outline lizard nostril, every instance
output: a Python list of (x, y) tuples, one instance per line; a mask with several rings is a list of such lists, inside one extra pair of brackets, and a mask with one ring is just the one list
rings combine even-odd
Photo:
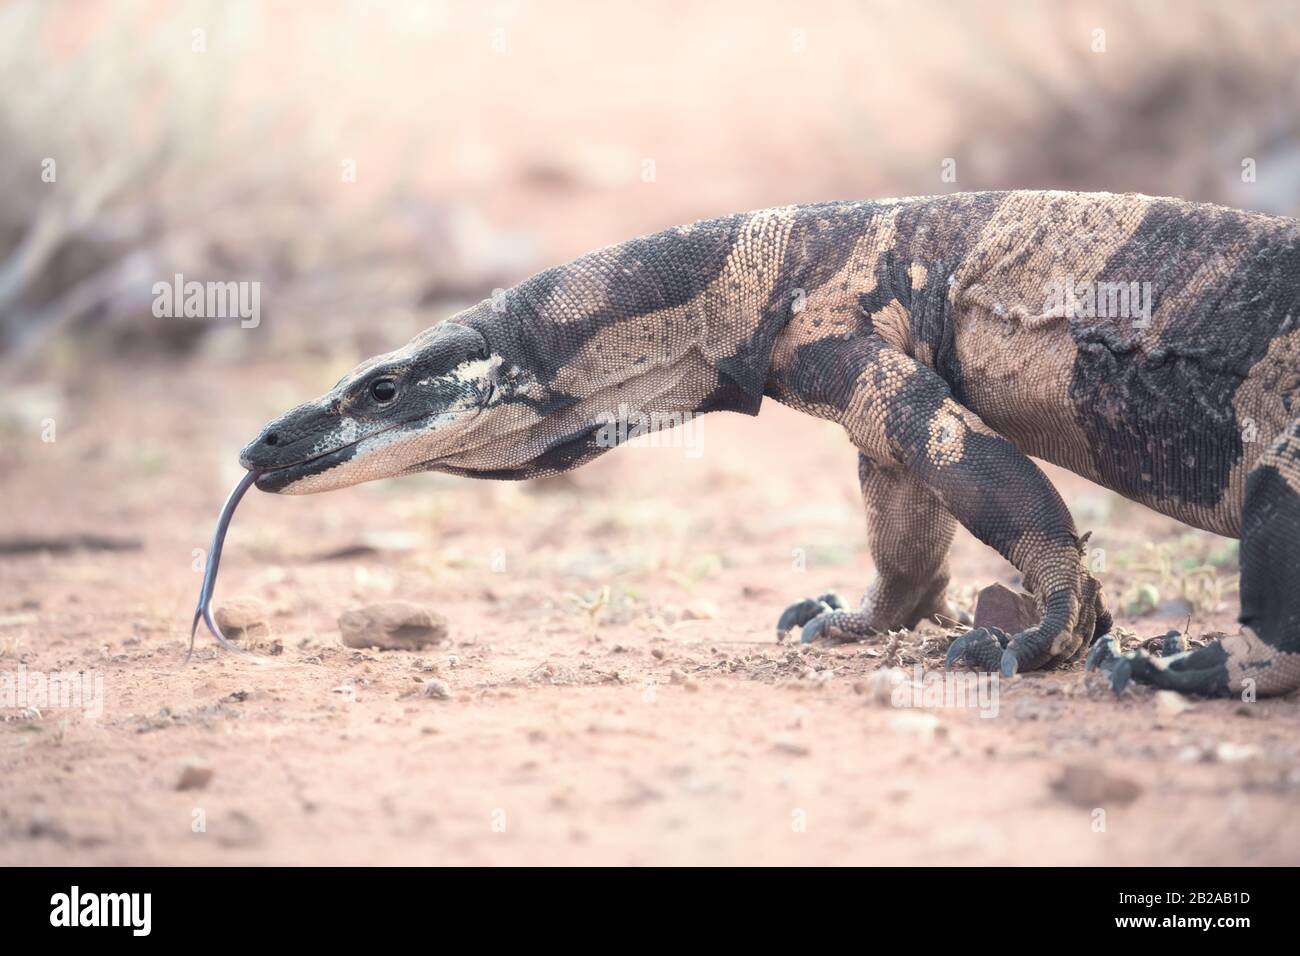
[(264, 440), (267, 445), (274, 446), (278, 444), (279, 439), (276, 433), (273, 432), (267, 435), (266, 435)]

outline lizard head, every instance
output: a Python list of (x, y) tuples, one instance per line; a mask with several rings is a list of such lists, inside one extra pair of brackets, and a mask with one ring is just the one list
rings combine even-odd
[(473, 328), (450, 320), (425, 331), (401, 349), (372, 358), (351, 371), (323, 396), (295, 407), (267, 424), (256, 439), (243, 448), (239, 458), (244, 467), (259, 473), (256, 484), (263, 491), (298, 494), (329, 490), (415, 471), (450, 447), (483, 412), (497, 401), (495, 379), (500, 357), (493, 355), (484, 336)]
[(490, 311), (479, 307), (424, 331), (401, 349), (364, 361), (321, 397), (297, 406), (270, 422), (240, 453), (241, 465), (257, 474), (256, 487), (267, 492), (303, 494), (336, 489), (373, 480), (430, 470), (477, 477), (519, 479), (568, 469), (607, 449), (593, 441), (594, 428), (578, 398), (553, 392), (545, 383), (549, 377), (531, 367), (515, 331), (492, 319)]

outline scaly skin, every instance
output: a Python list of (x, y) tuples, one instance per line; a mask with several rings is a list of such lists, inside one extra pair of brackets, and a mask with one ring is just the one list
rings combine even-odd
[[(1094, 656), (1119, 684), (1130, 678), (1200, 693), (1281, 693), (1300, 685), (1300, 599), (1288, 578), (1300, 557), (1300, 424), (1291, 404), (1300, 384), (1300, 222), (1147, 196), (1023, 191), (789, 207), (723, 217), (629, 241), (541, 273), (358, 368), (323, 397), (274, 420), (241, 456), (262, 490), (302, 494), (420, 470), (513, 480), (566, 471), (609, 449), (610, 420), (725, 410), (756, 414), (764, 396), (841, 424), (857, 448), (877, 578), (856, 612), (819, 599), (799, 602), (782, 615), (781, 630), (803, 624), (805, 638), (856, 638), (946, 613), (947, 551), (958, 522), (1017, 566), (1043, 617), (1036, 627), (1012, 636), (976, 631), (955, 643), (950, 661), (1014, 673), (1076, 658), (1111, 625), (1100, 587), (1083, 565), (1084, 544), (1061, 498), (1029, 456), (1044, 458), (1186, 523), (1242, 539), (1242, 634), (1188, 654), (1159, 659), (1118, 654), (1112, 640)], [(1098, 284), (1102, 316), (1054, 311), (1050, 296), (1068, 285)]]

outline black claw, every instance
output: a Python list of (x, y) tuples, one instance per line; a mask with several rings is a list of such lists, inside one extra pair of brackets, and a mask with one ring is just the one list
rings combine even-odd
[[(792, 629), (805, 626), (818, 617), (834, 611), (841, 611), (845, 609), (844, 601), (835, 593), (827, 593), (815, 598), (806, 598), (791, 605), (780, 615), (776, 628), (779, 641)], [(802, 640), (806, 642), (811, 638), (804, 636)]]
[(989, 626), (973, 629), (958, 637), (950, 646), (945, 658), (945, 668), (950, 670), (959, 659), (963, 659), (970, 665), (987, 670), (994, 670), (1000, 666), (1001, 656), (1009, 642), (1008, 636), (998, 628)]
[(805, 599), (791, 605), (782, 613), (776, 626), (778, 637), (782, 637), (792, 629), (803, 626), (815, 618), (831, 609), (827, 604), (820, 599)]
[(1126, 657), (1119, 657), (1110, 671), (1110, 684), (1112, 689), (1117, 695), (1123, 692), (1132, 679), (1133, 673), (1132, 658)]
[(821, 632), (829, 622), (829, 615), (823, 614), (808, 622), (803, 628), (801, 635), (801, 643), (811, 643), (819, 637)]
[(961, 658), (969, 641), (970, 636), (972, 632), (968, 631), (955, 639), (949, 647), (946, 654), (944, 663), (945, 669), (952, 669), (953, 665)]

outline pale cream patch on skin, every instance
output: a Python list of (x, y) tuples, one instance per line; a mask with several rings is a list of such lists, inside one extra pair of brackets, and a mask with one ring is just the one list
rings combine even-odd
[(1049, 649), (1052, 658), (1056, 659), (1072, 652), (1076, 647), (1080, 639), (1072, 630), (1062, 630), (1053, 640)]
[(446, 375), (435, 378), (422, 379), (416, 383), (422, 386), (447, 378), (460, 383), (474, 382), (484, 380), (502, 364), (503, 360), (502, 356), (494, 353), (486, 358), (465, 362), (457, 366)]
[(919, 262), (913, 262), (909, 269), (909, 275), (912, 287), (915, 290), (924, 289), (928, 278), (928, 271), (925, 265)]
[(926, 447), (926, 454), (929, 461), (940, 466), (952, 465), (961, 461), (966, 445), (967, 428), (960, 414), (960, 406), (950, 399), (945, 399), (942, 406), (929, 422), (929, 436)]
[(343, 418), (337, 427), (321, 435), (313, 445), (310, 454), (314, 457), (342, 447), (358, 440), (363, 434), (361, 424), (354, 419)]

